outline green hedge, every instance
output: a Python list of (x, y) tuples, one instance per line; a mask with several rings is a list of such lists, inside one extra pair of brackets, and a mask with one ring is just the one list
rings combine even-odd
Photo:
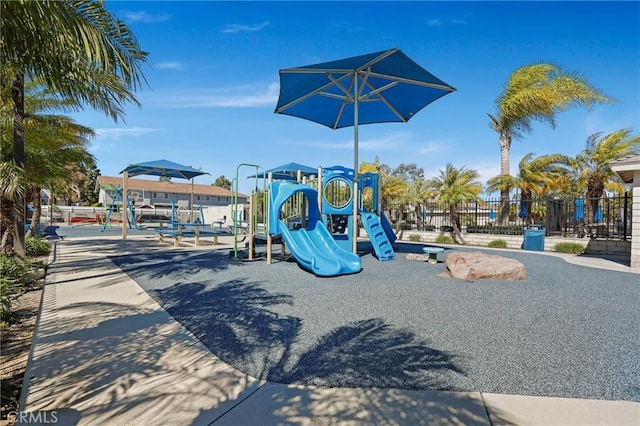
[(499, 239), (497, 240), (493, 240), (488, 243), (487, 246), (491, 248), (507, 248), (508, 244), (507, 241)]
[(564, 242), (562, 243), (557, 243), (554, 247), (554, 251), (562, 253), (579, 254), (584, 253), (585, 249), (582, 245), (577, 243)]
[(498, 225), (490, 225), (483, 225), (467, 227), (466, 230), (467, 233), (492, 234), (511, 235), (523, 235), (524, 233), (525, 227), (520, 225), (508, 225), (504, 226)]
[(441, 244), (453, 244), (454, 242), (452, 238), (450, 236), (446, 235), (440, 235), (436, 238), (435, 242)]

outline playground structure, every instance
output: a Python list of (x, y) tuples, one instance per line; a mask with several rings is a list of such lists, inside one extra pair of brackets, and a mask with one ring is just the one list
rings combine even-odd
[(129, 193), (124, 197), (122, 187), (118, 186), (111, 189), (113, 193), (112, 201), (106, 211), (102, 224), (104, 229), (113, 228), (115, 222), (118, 226), (125, 226), (129, 228), (142, 230), (152, 228), (159, 235), (160, 241), (164, 241), (165, 236), (174, 238), (174, 245), (178, 246), (183, 236), (195, 236), (195, 246), (198, 246), (201, 234), (214, 234), (214, 243), (216, 240), (215, 235), (222, 232), (221, 224), (214, 223), (206, 224), (203, 207), (199, 205), (197, 217), (193, 218), (194, 211), (190, 210), (188, 219), (184, 221), (178, 212), (179, 208), (171, 198), (170, 216), (165, 218), (164, 215), (152, 214), (145, 214), (145, 210), (140, 210), (140, 216), (148, 216), (143, 225), (138, 219), (134, 206), (136, 199), (136, 193)]
[(241, 256), (254, 259), (256, 245), (265, 242), (267, 262), (272, 263), (274, 239), (281, 239), (283, 254), (286, 246), (300, 266), (318, 276), (334, 276), (360, 272), (361, 264), (358, 254), (352, 249), (359, 221), (354, 215), (354, 187), (361, 191), (357, 210), (377, 258), (382, 261), (393, 260), (395, 256), (392, 245), (396, 238), (391, 226), (381, 210), (379, 180), (379, 174), (366, 173), (359, 176), (357, 187), (354, 181), (355, 175), (353, 169), (337, 166), (325, 168), (319, 167), (316, 175), (297, 176), (297, 180), (283, 179), (275, 180), (272, 174), (260, 173), (260, 166), (249, 164), (240, 164), (237, 169), (233, 192), (238, 193), (238, 177), (239, 169), (246, 166), (255, 168), (256, 186), (250, 197), (249, 209), (247, 253), (238, 251), (237, 238), (233, 253), (236, 260)]

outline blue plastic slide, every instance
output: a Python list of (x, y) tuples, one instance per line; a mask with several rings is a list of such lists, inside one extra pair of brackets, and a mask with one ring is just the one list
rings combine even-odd
[[(269, 233), (277, 235), (281, 235), (290, 251), (301, 266), (318, 276), (335, 276), (356, 273), (362, 269), (359, 256), (343, 249), (337, 244), (320, 218), (320, 214), (317, 202), (317, 191), (307, 185), (291, 182), (273, 182), (270, 187), (270, 204)], [(279, 218), (282, 204), (297, 192), (301, 192), (306, 195), (309, 215), (306, 227), (298, 229), (289, 229), (288, 224)]]
[(390, 241), (384, 228), (380, 217), (378, 217), (375, 213), (363, 212), (361, 215), (362, 221), (376, 254), (377, 258), (382, 261), (387, 260), (393, 260), (395, 256), (391, 241)]
[(395, 242), (397, 238), (394, 231), (385, 214), (381, 212), (380, 221), (380, 222), (385, 232), (385, 233), (391, 244), (395, 243)]

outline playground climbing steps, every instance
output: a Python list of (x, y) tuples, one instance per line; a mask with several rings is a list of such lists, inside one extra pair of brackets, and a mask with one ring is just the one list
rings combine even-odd
[(364, 212), (361, 215), (363, 225), (365, 228), (370, 239), (376, 254), (379, 260), (392, 260), (396, 257), (393, 249), (392, 244), (382, 223), (381, 218), (374, 213)]

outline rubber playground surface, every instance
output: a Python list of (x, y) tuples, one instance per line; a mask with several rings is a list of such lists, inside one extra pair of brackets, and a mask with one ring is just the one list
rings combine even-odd
[[(640, 344), (638, 339), (640, 323), (638, 275), (571, 264), (560, 258), (531, 252), (508, 251), (492, 252), (522, 261), (529, 273), (526, 282), (482, 281), (467, 283), (439, 276), (445, 266), (406, 260), (406, 252), (420, 252), (422, 244), (396, 243), (396, 260), (380, 262), (371, 254), (370, 243), (361, 243), (359, 247), (363, 270), (353, 275), (319, 278), (299, 267), (295, 261), (276, 258), (271, 266), (263, 260), (239, 262), (230, 257), (228, 247), (221, 250), (170, 248), (144, 250), (159, 244), (150, 237), (136, 242), (141, 249), (109, 258), (219, 358), (242, 372), (270, 382), (338, 387), (371, 387), (422, 390), (445, 390), (632, 401), (640, 401)], [(82, 245), (90, 242), (72, 238), (74, 232), (90, 234), (90, 230), (60, 230), (59, 234), (71, 239), (64, 244)], [(455, 247), (448, 250), (478, 250)]]

